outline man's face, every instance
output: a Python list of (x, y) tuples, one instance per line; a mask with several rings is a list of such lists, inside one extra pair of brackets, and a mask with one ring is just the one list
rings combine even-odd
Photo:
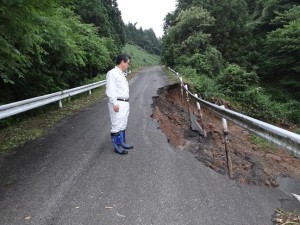
[(122, 64), (123, 72), (127, 71), (127, 67), (128, 68), (130, 64), (130, 60), (129, 59), (125, 62), (123, 59)]

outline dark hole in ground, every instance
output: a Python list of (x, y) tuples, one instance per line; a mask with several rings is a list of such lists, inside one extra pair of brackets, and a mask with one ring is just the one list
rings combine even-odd
[[(224, 174), (228, 174), (224, 142), (224, 137), (221, 119), (215, 114), (207, 108), (201, 105), (202, 121), (195, 102), (192, 98), (187, 102), (185, 98), (181, 96), (181, 91), (180, 84), (173, 84), (159, 89), (158, 96), (153, 98), (153, 113), (152, 117), (159, 123), (159, 127), (166, 135), (171, 145), (178, 149), (188, 150), (202, 163), (219, 173)], [(300, 160), (282, 149), (267, 149), (250, 142), (250, 135), (248, 131), (228, 121), (229, 140), (228, 147), (232, 161), (233, 179), (242, 184), (256, 185), (272, 187), (278, 187), (278, 177), (290, 177), (300, 180)], [(192, 126), (190, 114), (194, 115), (196, 122), (200, 125), (201, 129), (195, 129), (195, 125)], [(231, 107), (228, 103), (219, 99), (215, 99), (215, 104), (225, 104), (227, 109)]]

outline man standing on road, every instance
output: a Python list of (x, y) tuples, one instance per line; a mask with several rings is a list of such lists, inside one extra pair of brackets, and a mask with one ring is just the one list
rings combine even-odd
[(124, 155), (128, 153), (127, 149), (131, 149), (134, 147), (126, 143), (126, 138), (125, 131), (127, 124), (129, 113), (129, 87), (128, 82), (125, 76), (128, 67), (130, 63), (130, 56), (125, 54), (121, 54), (116, 57), (116, 66), (107, 73), (106, 78), (106, 94), (108, 97), (108, 105), (111, 122), (111, 136), (112, 142), (114, 146), (115, 152), (119, 154)]

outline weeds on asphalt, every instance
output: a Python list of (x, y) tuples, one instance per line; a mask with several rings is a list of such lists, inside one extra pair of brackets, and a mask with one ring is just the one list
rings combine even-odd
[(290, 212), (284, 211), (280, 209), (276, 209), (276, 212), (274, 221), (276, 225), (300, 225), (300, 214), (294, 211), (295, 212)]

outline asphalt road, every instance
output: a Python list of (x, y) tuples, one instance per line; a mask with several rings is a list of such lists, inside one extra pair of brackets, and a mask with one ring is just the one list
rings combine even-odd
[(141, 71), (130, 83), (130, 94), (131, 110), (127, 130), (127, 140), (136, 147), (124, 156), (114, 153), (110, 138), (110, 124), (107, 106), (107, 97), (73, 116), (67, 118), (53, 128), (43, 137), (28, 143), (19, 149), (15, 155), (2, 159), (0, 170), (0, 225), (7, 225), (100, 225), (192, 225), (197, 224), (214, 225), (218, 224), (227, 225), (270, 225), (275, 208), (280, 208), (284, 204), (293, 200), (293, 196), (278, 189), (272, 189), (238, 184), (206, 167), (196, 160), (192, 154), (186, 151), (173, 149), (169, 144), (164, 134), (158, 128), (158, 123), (151, 118), (152, 110), (152, 97), (156, 95), (157, 89), (167, 84), (167, 79), (159, 67), (153, 67)]

